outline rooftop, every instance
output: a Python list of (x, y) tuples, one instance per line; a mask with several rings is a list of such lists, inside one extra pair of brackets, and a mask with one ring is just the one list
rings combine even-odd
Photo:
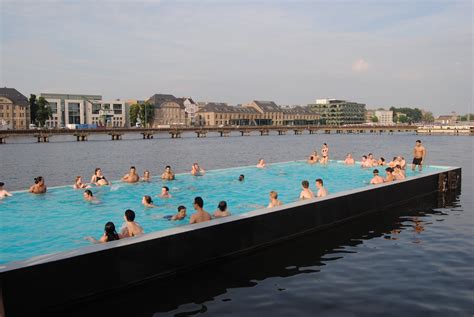
[(15, 88), (11, 88), (3, 87), (5, 88), (0, 88), (0, 96), (5, 97), (11, 100), (16, 105), (25, 106), (29, 106), (29, 103), (27, 97), (26, 97), (17, 90)]

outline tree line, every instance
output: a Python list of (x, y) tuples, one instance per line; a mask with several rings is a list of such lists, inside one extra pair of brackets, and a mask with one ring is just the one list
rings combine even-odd
[(41, 96), (38, 99), (35, 94), (31, 94), (29, 99), (30, 111), (30, 117), (31, 123), (36, 123), (39, 127), (43, 127), (48, 119), (52, 118), (52, 110), (48, 102), (45, 98)]

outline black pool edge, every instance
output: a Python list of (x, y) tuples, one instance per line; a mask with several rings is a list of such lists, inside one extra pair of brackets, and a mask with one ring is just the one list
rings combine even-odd
[(148, 280), (171, 275), (184, 270), (188, 270), (227, 257), (235, 256), (308, 233), (334, 226), (358, 217), (410, 201), (439, 190), (442, 181), (454, 178), (460, 187), (461, 168), (451, 167), (447, 169), (420, 175), (401, 181), (337, 193), (321, 199), (291, 203), (271, 209), (263, 209), (199, 224), (185, 226), (144, 235), (140, 237), (86, 247), (71, 251), (37, 257), (23, 261), (13, 262), (0, 267), (0, 316), (22, 315), (39, 312), (96, 296), (100, 294), (131, 286)]

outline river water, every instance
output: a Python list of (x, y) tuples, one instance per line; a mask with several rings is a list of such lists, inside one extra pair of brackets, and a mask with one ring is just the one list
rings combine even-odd
[[(373, 315), (398, 316), (472, 316), (474, 312), (474, 294), (473, 141), (473, 137), (423, 136), (422, 140), (428, 152), (427, 164), (457, 166), (463, 167), (462, 191), (448, 195), (429, 197), (406, 206), (370, 216), (340, 227), (309, 235), (237, 258), (227, 260), (193, 272), (183, 273), (170, 279), (152, 282), (81, 305), (69, 307), (54, 313), (63, 316), (105, 315), (126, 316), (359, 316)], [(167, 164), (172, 165), (176, 172), (187, 172), (194, 161), (198, 161), (204, 168), (213, 169), (255, 164), (261, 156), (270, 162), (292, 161), (304, 158), (314, 149), (320, 150), (322, 142), (329, 143), (331, 159), (342, 159), (347, 152), (352, 152), (356, 158), (369, 151), (389, 159), (398, 153), (409, 159), (417, 135), (339, 135), (233, 136), (225, 138), (210, 136), (200, 139), (189, 133), (180, 139), (171, 139), (164, 135), (151, 140), (140, 140), (137, 135), (126, 135), (123, 141), (110, 141), (104, 136), (85, 142), (71, 142), (72, 137), (62, 136), (54, 137), (49, 144), (36, 144), (29, 138), (10, 138), (8, 144), (0, 145), (0, 181), (5, 182), (9, 190), (26, 189), (32, 182), (34, 176), (43, 175), (49, 186), (71, 184), (76, 175), (83, 175), (88, 180), (95, 167), (101, 167), (109, 179), (117, 179), (127, 172), (129, 166), (134, 165), (141, 171), (148, 169), (156, 176)]]

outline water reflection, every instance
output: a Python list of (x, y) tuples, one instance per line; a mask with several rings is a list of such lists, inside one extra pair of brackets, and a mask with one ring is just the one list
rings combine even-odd
[[(47, 315), (68, 316), (98, 315), (131, 316), (192, 316), (207, 313), (209, 305), (216, 301), (232, 301), (230, 294), (225, 295), (230, 289), (251, 288), (272, 277), (287, 277), (303, 274), (317, 274), (335, 261), (340, 261), (349, 253), (357, 252), (353, 247), (361, 245), (367, 240), (381, 237), (395, 241), (404, 232), (412, 232), (415, 236), (412, 242), (421, 244), (423, 233), (430, 229), (432, 215), (445, 215), (443, 209), (458, 207), (458, 193), (435, 194), (429, 195), (410, 204), (365, 217), (339, 227), (325, 231), (308, 235), (244, 255), (212, 263), (206, 267), (192, 271), (180, 273), (168, 278), (145, 283), (130, 289), (101, 297), (87, 303), (68, 307)], [(279, 291), (284, 292), (286, 288), (275, 284), (274, 287)]]

